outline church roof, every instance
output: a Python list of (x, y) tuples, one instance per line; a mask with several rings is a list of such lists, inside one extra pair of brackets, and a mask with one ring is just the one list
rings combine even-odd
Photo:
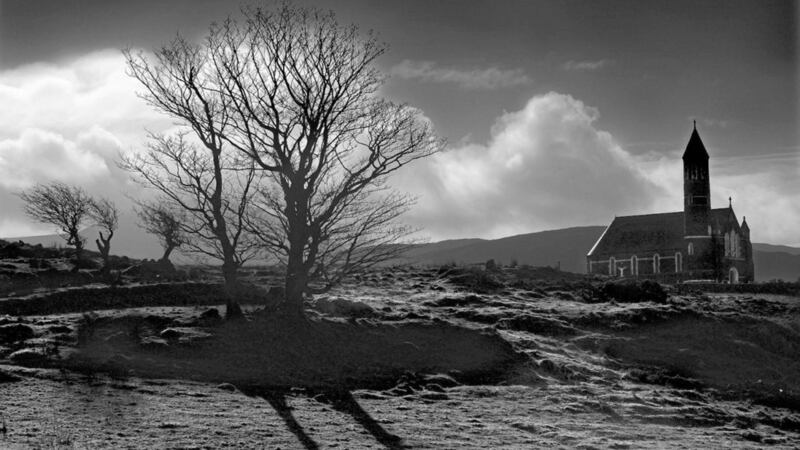
[[(595, 244), (587, 256), (602, 254), (650, 254), (684, 247), (684, 211), (666, 213), (616, 217)], [(711, 209), (711, 223), (728, 224), (733, 210), (726, 208)]]
[(709, 156), (695, 126), (691, 135), (682, 158), (685, 162), (688, 159), (703, 159), (708, 160)]

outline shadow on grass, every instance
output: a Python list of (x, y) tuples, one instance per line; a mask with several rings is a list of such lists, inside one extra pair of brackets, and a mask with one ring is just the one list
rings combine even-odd
[(305, 449), (312, 450), (317, 450), (319, 446), (306, 432), (300, 423), (297, 421), (292, 412), (292, 408), (288, 405), (285, 392), (277, 390), (259, 389), (248, 389), (241, 391), (249, 396), (264, 398), (275, 410), (284, 422), (289, 430), (296, 436)]
[(398, 449), (405, 448), (402, 438), (387, 431), (361, 407), (349, 391), (338, 391), (329, 393), (332, 402), (332, 406), (337, 410), (348, 414), (367, 431), (380, 443), (390, 449)]
[[(405, 448), (402, 438), (387, 431), (373, 418), (365, 411), (348, 390), (330, 390), (321, 393), (330, 400), (331, 406), (336, 410), (348, 414), (380, 443), (389, 449), (400, 449)], [(292, 412), (292, 408), (288, 405), (286, 391), (282, 390), (255, 388), (243, 388), (242, 392), (246, 395), (264, 399), (272, 406), (284, 422), (288, 429), (294, 434), (305, 449), (315, 450), (320, 448), (318, 443), (309, 435), (298, 421)]]
[(385, 323), (371, 321), (353, 322), (321, 318), (290, 320), (268, 315), (255, 316), (253, 320), (221, 323), (214, 326), (199, 326), (158, 316), (123, 315), (103, 318), (87, 318), (80, 327), (76, 351), (60, 365), (73, 370), (95, 370), (108, 373), (131, 374), (144, 378), (189, 379), (196, 381), (225, 382), (239, 386), (246, 395), (266, 399), (305, 448), (314, 449), (319, 447), (297, 421), (287, 403), (286, 396), (293, 386), (324, 394), (334, 409), (349, 415), (381, 444), (391, 449), (403, 448), (402, 439), (388, 432), (361, 407), (351, 394), (354, 389), (387, 389), (394, 386), (404, 373), (446, 374), (451, 372), (458, 373), (460, 382), (490, 382), (502, 379), (510, 368), (527, 359), (496, 332), (459, 327), (453, 324), (429, 322)]

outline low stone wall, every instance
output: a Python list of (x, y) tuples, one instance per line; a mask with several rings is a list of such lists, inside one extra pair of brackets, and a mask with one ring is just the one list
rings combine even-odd
[[(37, 315), (80, 312), (104, 309), (112, 309), (154, 306), (215, 305), (225, 303), (225, 297), (222, 286), (218, 284), (196, 283), (170, 283), (139, 285), (127, 287), (85, 288), (69, 289), (31, 297), (0, 300), (0, 315)], [(236, 296), (241, 304), (264, 304), (267, 293), (262, 288), (255, 286), (248, 286), (241, 289)]]

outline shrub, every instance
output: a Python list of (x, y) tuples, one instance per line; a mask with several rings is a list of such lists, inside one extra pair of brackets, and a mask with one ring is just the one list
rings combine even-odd
[(623, 303), (628, 303), (650, 301), (657, 303), (665, 303), (668, 297), (666, 292), (660, 284), (654, 281), (649, 280), (639, 281), (605, 282), (596, 293), (599, 300), (604, 301), (614, 300)]

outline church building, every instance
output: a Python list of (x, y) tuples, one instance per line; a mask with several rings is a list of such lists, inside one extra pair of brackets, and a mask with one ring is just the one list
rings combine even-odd
[(695, 126), (683, 155), (683, 174), (684, 206), (683, 211), (654, 214), (616, 217), (603, 233), (587, 255), (587, 272), (591, 274), (603, 274), (615, 277), (656, 279), (661, 281), (674, 282), (689, 280), (702, 280), (733, 283), (752, 282), (754, 278), (753, 254), (750, 239), (750, 231), (745, 219), (739, 224), (730, 200), (728, 207), (711, 209), (710, 202), (709, 156)]

